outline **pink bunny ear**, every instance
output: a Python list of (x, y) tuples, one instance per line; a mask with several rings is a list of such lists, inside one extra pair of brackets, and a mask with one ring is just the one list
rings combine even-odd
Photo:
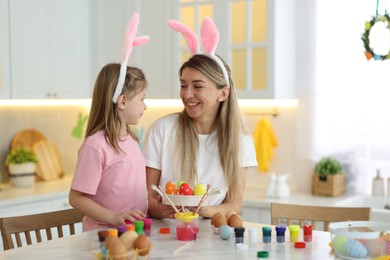
[(133, 44), (133, 46), (139, 46), (144, 44), (150, 41), (150, 37), (148, 36), (139, 36), (135, 38)]
[(186, 41), (187, 45), (193, 55), (194, 54), (199, 53), (198, 39), (195, 33), (192, 29), (180, 22), (175, 20), (169, 20), (168, 23), (169, 26), (174, 30), (181, 33)]
[(203, 22), (201, 28), (201, 37), (204, 51), (209, 54), (214, 54), (219, 41), (219, 33), (217, 28), (214, 22), (210, 17), (206, 17)]
[(121, 62), (120, 71), (117, 84), (112, 99), (113, 103), (117, 103), (117, 100), (122, 90), (125, 79), (126, 71), (129, 58), (132, 52), (134, 46), (138, 46), (144, 44), (150, 40), (149, 36), (140, 36), (136, 37), (137, 32), (139, 23), (139, 13), (134, 13), (130, 20), (129, 25), (127, 29), (124, 41), (123, 52), (123, 57)]
[(132, 52), (134, 39), (138, 29), (139, 19), (139, 15), (138, 13), (134, 13), (130, 21), (125, 37), (123, 51), (124, 59), (128, 58)]

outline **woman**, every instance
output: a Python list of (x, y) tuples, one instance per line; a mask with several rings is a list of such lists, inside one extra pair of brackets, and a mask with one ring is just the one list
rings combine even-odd
[[(256, 157), (252, 137), (244, 126), (240, 112), (229, 66), (217, 56), (212, 57), (207, 54), (196, 54), (181, 66), (179, 73), (181, 85), (180, 96), (185, 107), (180, 113), (171, 114), (159, 119), (151, 126), (145, 139), (143, 152), (146, 166), (148, 193), (149, 215), (156, 218), (165, 218), (172, 217), (175, 212), (171, 207), (161, 203), (161, 198), (151, 188), (151, 184), (165, 186), (166, 182), (171, 181), (175, 182), (182, 180), (189, 183), (192, 188), (196, 183), (210, 184), (212, 188), (220, 189), (221, 193), (211, 198), (208, 206), (203, 206), (198, 212), (201, 216), (211, 218), (215, 212), (226, 213), (231, 210), (239, 213), (242, 207), (243, 195), (248, 167), (257, 167)], [(220, 59), (220, 63), (215, 60)]]

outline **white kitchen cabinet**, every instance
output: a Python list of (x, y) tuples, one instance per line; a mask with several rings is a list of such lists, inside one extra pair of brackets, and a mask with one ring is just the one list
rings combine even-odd
[(8, 2), (9, 6), (9, 32), (9, 36), (10, 82), (11, 89), (10, 98), (89, 98), (91, 91), (90, 24), (90, 0), (13, 0)]

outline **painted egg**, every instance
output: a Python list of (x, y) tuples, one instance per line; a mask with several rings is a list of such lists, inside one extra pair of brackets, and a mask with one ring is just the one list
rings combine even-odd
[(223, 240), (227, 240), (230, 239), (233, 233), (233, 231), (231, 227), (227, 225), (221, 225), (219, 228), (219, 235)]

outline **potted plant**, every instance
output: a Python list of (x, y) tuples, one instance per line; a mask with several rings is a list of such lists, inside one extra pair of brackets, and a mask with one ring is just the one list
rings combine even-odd
[(315, 166), (313, 175), (312, 180), (312, 192), (314, 195), (327, 196), (336, 196), (341, 195), (345, 193), (345, 177), (342, 166), (339, 161), (334, 158), (328, 156), (322, 158)]
[(10, 151), (7, 155), (6, 159), (5, 164), (8, 168), (11, 181), (12, 185), (18, 187), (31, 187), (34, 183), (36, 171), (36, 165), (38, 161), (36, 156), (34, 153), (23, 148), (17, 148)]

